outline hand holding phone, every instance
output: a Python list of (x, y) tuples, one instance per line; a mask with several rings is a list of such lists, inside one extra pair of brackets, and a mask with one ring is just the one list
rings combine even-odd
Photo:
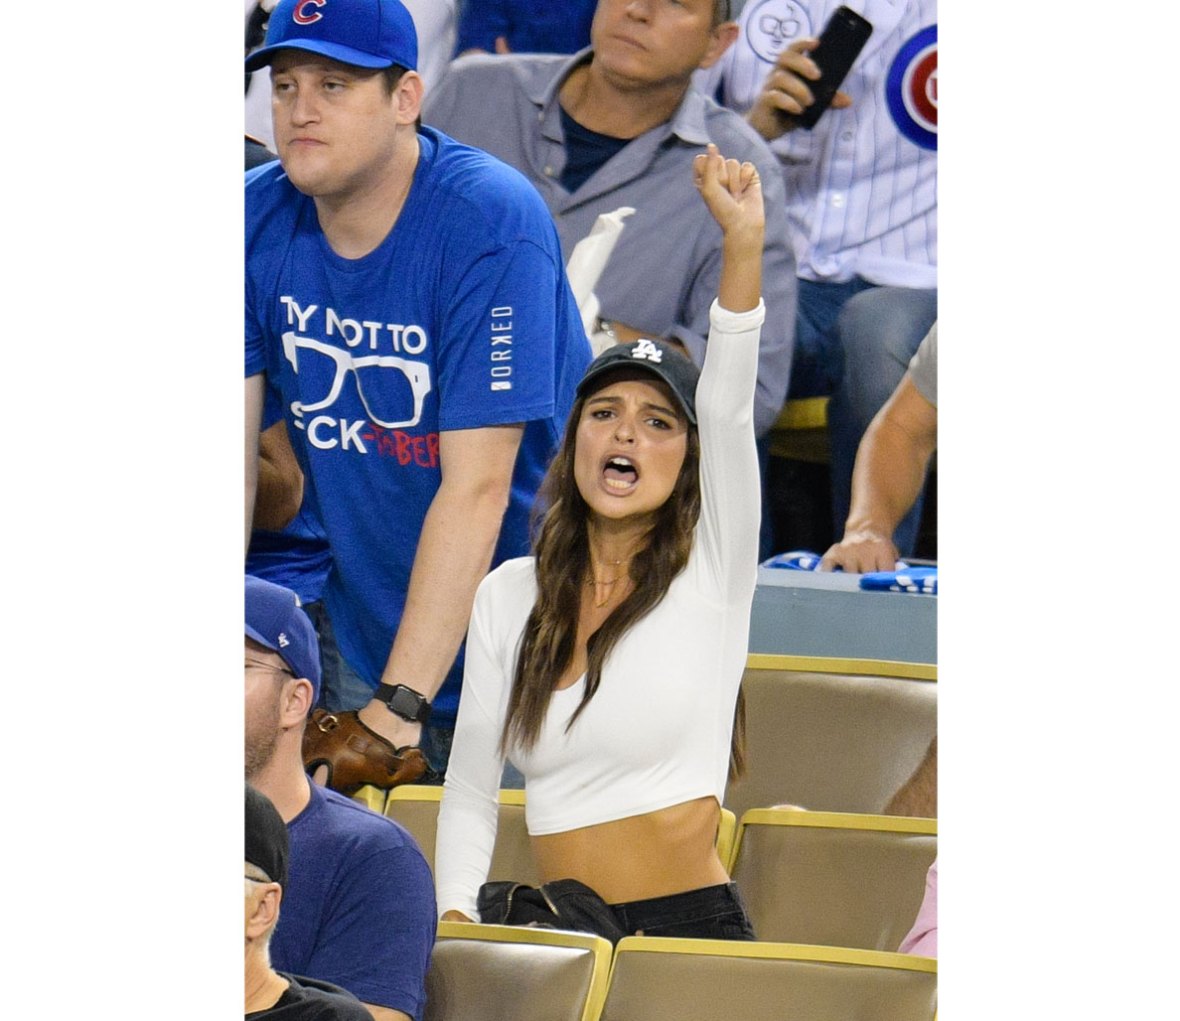
[(759, 96), (747, 115), (747, 120), (765, 140), (771, 141), (798, 127), (812, 127), (827, 107), (844, 108), (850, 104), (850, 98), (837, 90), (872, 32), (872, 25), (846, 7), (841, 7), (832, 17), (819, 38), (804, 37), (795, 39), (780, 53), (776, 65), (768, 75)]
[(796, 119), (797, 126), (811, 129), (828, 107), (855, 60), (867, 42), (873, 30), (871, 23), (848, 7), (842, 5), (834, 12), (820, 35), (818, 45), (810, 52), (810, 58), (819, 69), (821, 78), (810, 85), (814, 100)]

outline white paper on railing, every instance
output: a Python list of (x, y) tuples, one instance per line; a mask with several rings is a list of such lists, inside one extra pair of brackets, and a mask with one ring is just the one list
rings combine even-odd
[(623, 229), (625, 219), (636, 211), (633, 207), (621, 207), (613, 211), (599, 215), (588, 235), (577, 243), (567, 263), (566, 272), (581, 316), (583, 327), (587, 337), (593, 345), (599, 305), (594, 289), (606, 265), (610, 255)]

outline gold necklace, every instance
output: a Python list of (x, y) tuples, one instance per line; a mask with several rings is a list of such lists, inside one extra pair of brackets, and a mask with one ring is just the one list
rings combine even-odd
[[(625, 572), (612, 579), (597, 579), (592, 576), (588, 578), (586, 584), (594, 587), (594, 608), (603, 608), (613, 595), (613, 587), (627, 576)], [(602, 561), (602, 566), (611, 566), (618, 567), (624, 563), (624, 559)], [(604, 588), (606, 591), (599, 594)]]

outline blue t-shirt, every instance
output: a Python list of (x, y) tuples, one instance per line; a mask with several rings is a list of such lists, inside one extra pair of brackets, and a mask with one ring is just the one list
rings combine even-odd
[(244, 573), (256, 576), (294, 591), (304, 606), (317, 602), (322, 598), (331, 566), (331, 557), (326, 537), (306, 498), (297, 515), (282, 531), (256, 529), (252, 532)]
[[(526, 426), (493, 565), (528, 552), (528, 517), (537, 488), (560, 437), (590, 351), (565, 274), (556, 228), (539, 195), (521, 174), (487, 155), (426, 127), (419, 129), (420, 157), (408, 197), (394, 227), (377, 249), (361, 259), (344, 259), (332, 251), (318, 224), (314, 202), (296, 190), (276, 163), (250, 172), (246, 179), (246, 376), (263, 371), (282, 394), (292, 445), (313, 485), (334, 561), (324, 598), (343, 656), (371, 686), (378, 683), (399, 624), (422, 522), (440, 483), (438, 432), (525, 422)], [(462, 670), (461, 653), (434, 702), (434, 721), (453, 726)]]
[(387, 1006), (420, 1019), (425, 999), (425, 979), (437, 925), (433, 877), (414, 839), (397, 823), (336, 792), (311, 784), (311, 801), (288, 825), (290, 851), (287, 885), (283, 892), (279, 921), (269, 947), (274, 969), (335, 983), (367, 1003)]

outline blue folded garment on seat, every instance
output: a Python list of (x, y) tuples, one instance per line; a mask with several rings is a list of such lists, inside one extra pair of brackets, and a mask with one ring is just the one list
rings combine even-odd
[(761, 566), (773, 568), (796, 570), (813, 571), (817, 569), (822, 559), (820, 555), (809, 551), (792, 551), (779, 554), (765, 561)]
[(871, 591), (905, 592), (914, 594), (937, 595), (937, 567), (913, 567), (893, 571), (868, 573), (860, 578), (860, 588)]

